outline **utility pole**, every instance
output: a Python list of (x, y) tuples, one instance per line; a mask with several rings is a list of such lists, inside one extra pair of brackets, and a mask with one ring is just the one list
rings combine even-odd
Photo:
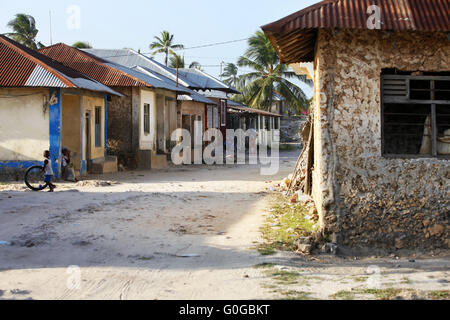
[(49, 10), (49, 15), (50, 31), (50, 45), (52, 45), (52, 21), (51, 10)]
[(225, 64), (225, 63), (223, 60), (220, 64), (220, 75), (219, 76), (221, 81), (222, 79), (223, 68), (223, 64)]

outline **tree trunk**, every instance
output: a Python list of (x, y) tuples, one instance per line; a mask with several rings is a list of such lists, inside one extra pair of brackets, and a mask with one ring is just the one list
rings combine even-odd
[(304, 125), (302, 129), (302, 135), (303, 149), (301, 154), (297, 162), (289, 188), (289, 192), (293, 193), (301, 190), (304, 194), (311, 195), (312, 191), (312, 171), (314, 160), (314, 138), (313, 121), (313, 117), (314, 116), (310, 115), (308, 121)]

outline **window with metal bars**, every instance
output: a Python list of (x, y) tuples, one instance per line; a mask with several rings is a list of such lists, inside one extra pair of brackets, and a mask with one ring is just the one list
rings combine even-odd
[(144, 104), (144, 124), (144, 133), (146, 134), (150, 134), (150, 105), (148, 104)]
[(226, 126), (226, 102), (225, 100), (221, 100), (221, 112), (220, 110), (221, 114), (220, 116), (221, 118), (221, 126)]
[(418, 75), (406, 74), (383, 74), (381, 79), (382, 101), (382, 145), (383, 155), (390, 157), (450, 157), (450, 76), (444, 75), (422, 74)]
[(101, 124), (101, 107), (95, 107), (95, 146), (97, 147), (101, 147)]

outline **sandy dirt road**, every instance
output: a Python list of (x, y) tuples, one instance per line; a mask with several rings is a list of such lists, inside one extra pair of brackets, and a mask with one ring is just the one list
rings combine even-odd
[[(264, 221), (270, 199), (269, 181), (277, 181), (291, 173), (299, 152), (283, 152), (281, 156), (281, 168), (278, 175), (271, 177), (260, 176), (258, 166), (176, 167), (161, 171), (120, 173), (75, 184), (60, 184), (55, 194), (27, 192), (21, 185), (0, 185), (0, 240), (12, 242), (11, 246), (0, 246), (0, 299), (264, 299), (285, 298), (284, 290), (291, 285), (295, 292), (309, 291), (312, 297), (326, 299), (339, 290), (347, 290), (359, 285), (369, 266), (374, 264), (374, 260), (355, 261), (335, 258), (311, 261), (291, 253), (282, 253), (269, 257), (260, 256), (253, 246), (261, 241), (260, 226)], [(449, 260), (445, 258), (414, 263), (392, 259), (375, 261), (391, 283), (433, 290), (448, 290)], [(303, 282), (279, 282), (264, 268), (254, 268), (261, 263), (272, 263), (274, 269), (288, 273), (294, 270), (303, 276)], [(411, 281), (405, 282), (405, 274), (410, 275)]]

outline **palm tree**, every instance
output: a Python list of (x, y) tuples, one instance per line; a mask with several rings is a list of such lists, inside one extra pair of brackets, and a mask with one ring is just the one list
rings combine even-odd
[(238, 67), (233, 63), (228, 63), (225, 67), (223, 73), (219, 76), (222, 78), (226, 78), (222, 81), (228, 85), (233, 86), (231, 87), (237, 88), (238, 84)]
[(240, 76), (241, 87), (240, 89), (244, 96), (245, 103), (251, 107), (264, 109), (268, 110), (273, 104), (275, 94), (281, 96), (290, 107), (298, 111), (304, 110), (308, 108), (308, 100), (302, 89), (290, 81), (292, 79), (298, 80), (304, 83), (311, 85), (312, 81), (306, 79), (306, 76), (300, 76), (289, 70), (289, 66), (285, 64), (281, 64), (277, 54), (267, 36), (261, 31), (257, 31), (248, 41), (249, 47), (243, 56), (239, 58), (238, 63), (239, 67), (248, 67), (255, 71)]
[(72, 46), (72, 47), (80, 49), (90, 49), (93, 47), (88, 43), (90, 42), (77, 41), (79, 42), (75, 42)]
[(170, 58), (170, 62), (169, 66), (172, 68), (185, 68), (185, 61), (184, 56), (177, 55), (176, 53), (170, 50), (170, 52), (172, 55)]
[(153, 55), (160, 53), (164, 53), (165, 55), (165, 65), (168, 66), (168, 64), (169, 54), (171, 50), (182, 49), (184, 48), (184, 46), (180, 44), (173, 44), (174, 36), (175, 35), (171, 35), (168, 31), (162, 31), (160, 37), (157, 36), (153, 37), (157, 40), (150, 44), (150, 49), (153, 50)]
[(34, 18), (30, 15), (20, 13), (16, 15), (14, 19), (8, 22), (7, 26), (13, 30), (13, 32), (4, 34), (10, 37), (14, 40), (30, 48), (35, 50), (45, 46), (41, 43), (36, 41), (35, 39), (39, 31), (36, 27), (36, 22)]

